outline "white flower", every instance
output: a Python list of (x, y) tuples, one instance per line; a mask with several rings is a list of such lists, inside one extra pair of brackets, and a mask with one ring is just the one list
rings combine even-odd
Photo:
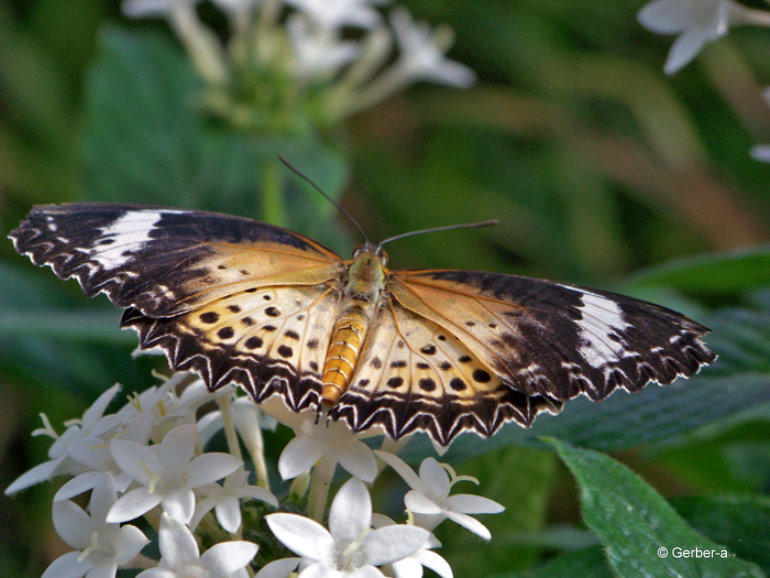
[(393, 468), (407, 483), (413, 489), (405, 495), (404, 501), (408, 510), (415, 514), (415, 523), (421, 526), (432, 530), (445, 519), (449, 519), (487, 540), (491, 538), (489, 530), (477, 520), (467, 514), (498, 513), (505, 509), (502, 505), (487, 498), (470, 494), (458, 494), (450, 496), (449, 492), (454, 484), (471, 478), (453, 475), (451, 480), (447, 470), (433, 458), (425, 458), (420, 466), (419, 477), (403, 460), (388, 452), (376, 451), (377, 456)]
[(281, 513), (267, 516), (268, 525), (275, 536), (289, 548), (302, 557), (308, 565), (299, 574), (303, 578), (359, 576), (384, 576), (376, 567), (397, 562), (415, 553), (425, 545), (430, 535), (425, 529), (407, 525), (393, 525), (371, 530), (372, 507), (369, 493), (362, 482), (353, 478), (341, 487), (332, 504), (329, 516), (329, 531), (315, 521), (298, 515)]
[(81, 420), (73, 420), (61, 437), (56, 433), (45, 415), (41, 414), (45, 427), (34, 431), (32, 435), (47, 435), (55, 439), (48, 452), (49, 460), (38, 465), (23, 474), (7, 487), (4, 494), (9, 495), (41, 482), (48, 480), (57, 475), (66, 474), (76, 475), (89, 470), (82, 460), (88, 461), (90, 450), (105, 443), (101, 436), (106, 436), (117, 429), (122, 421), (117, 415), (102, 416), (115, 394), (120, 390), (120, 385), (115, 385), (100, 395), (94, 403), (84, 413)]
[(161, 554), (160, 566), (140, 572), (137, 578), (247, 578), (246, 567), (256, 554), (258, 546), (250, 542), (242, 541), (232, 541), (219, 543), (213, 546), (201, 555), (194, 537), (184, 524), (164, 514), (161, 520), (159, 535), (159, 546)]
[(160, 504), (166, 513), (186, 523), (192, 518), (195, 506), (193, 489), (213, 482), (234, 472), (242, 463), (230, 454), (218, 453), (206, 453), (194, 458), (197, 433), (195, 425), (182, 425), (167, 434), (159, 446), (148, 447), (124, 440), (113, 440), (111, 447), (113, 456), (118, 465), (142, 486), (123, 495), (110, 510), (106, 520), (113, 522), (120, 522), (136, 518)]
[(263, 404), (263, 409), (282, 423), (294, 429), (296, 437), (289, 442), (281, 454), (278, 465), (281, 476), (285, 479), (293, 478), (307, 471), (323, 458), (328, 462), (338, 463), (351, 474), (367, 482), (373, 481), (377, 472), (376, 460), (372, 451), (360, 438), (378, 433), (354, 434), (344, 422), (330, 422), (322, 415), (309, 411), (299, 413), (289, 411), (281, 401), (274, 398)]
[(201, 487), (197, 493), (206, 497), (197, 504), (190, 526), (194, 529), (203, 517), (213, 508), (217, 519), (224, 530), (230, 533), (236, 533), (241, 525), (242, 520), (239, 500), (244, 499), (256, 499), (268, 503), (274, 507), (278, 508), (278, 501), (268, 490), (248, 484), (248, 473), (241, 468), (226, 478), (223, 486), (215, 483)]
[(334, 29), (349, 26), (364, 28), (371, 28), (380, 21), (380, 13), (369, 5), (384, 5), (390, 0), (283, 0), (288, 4), (294, 7), (302, 13), (306, 14), (322, 27), (329, 29)]
[(442, 43), (427, 23), (423, 22), (415, 23), (408, 11), (402, 8), (396, 8), (391, 12), (390, 19), (400, 51), (399, 60), (397, 66), (400, 74), (410, 81), (422, 79), (438, 83), (442, 83), (464, 88), (473, 84), (475, 77), (473, 71), (461, 64), (450, 60), (445, 57), (445, 53), (448, 48), (448, 42)]
[(89, 504), (90, 516), (72, 501), (55, 502), (53, 506), (53, 523), (58, 533), (67, 544), (76, 550), (58, 558), (44, 571), (43, 578), (55, 578), (64, 576), (75, 578), (83, 576), (104, 578), (110, 576), (115, 577), (118, 567), (127, 567), (149, 541), (136, 526), (106, 523), (105, 519), (108, 511), (115, 502), (117, 494), (110, 474), (102, 474), (101, 482), (94, 487)]
[(726, 34), (730, 26), (745, 24), (760, 24), (767, 25), (770, 21), (770, 15), (761, 11), (749, 9), (731, 0), (655, 0), (642, 8), (638, 14), (640, 24), (653, 32), (661, 34), (679, 34), (670, 51), (664, 70), (667, 74), (671, 74), (688, 64), (707, 43), (713, 41)]
[(306, 79), (331, 75), (356, 58), (359, 51), (358, 46), (355, 42), (347, 41), (341, 41), (336, 30), (315, 25), (303, 14), (292, 14), (287, 21), (288, 34), (293, 48), (294, 66), (294, 72), (300, 79)]
[[(278, 423), (273, 417), (262, 412), (254, 401), (245, 395), (236, 398), (231, 407), (234, 425), (244, 440), (250, 439), (256, 428), (274, 431)], [(201, 444), (204, 448), (210, 441), (225, 425), (221, 410), (213, 410), (201, 417), (197, 422)]]
[[(391, 564), (395, 578), (417, 578), (422, 576), (422, 566), (428, 567), (443, 578), (453, 578), (453, 573), (450, 566), (443, 557), (436, 553), (431, 551), (431, 549), (440, 547), (441, 543), (431, 533), (426, 543), (421, 549), (409, 556)], [(373, 514), (372, 518), (373, 526), (378, 528), (397, 524), (387, 516), (380, 514)]]

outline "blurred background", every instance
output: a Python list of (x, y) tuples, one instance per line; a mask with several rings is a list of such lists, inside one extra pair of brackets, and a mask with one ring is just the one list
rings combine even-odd
[[(572, 555), (598, 576), (607, 573), (598, 543), (582, 524), (573, 479), (553, 454), (539, 446), (535, 435), (546, 433), (611, 453), (643, 476), (698, 529), (724, 544), (747, 522), (734, 512), (697, 518), (726, 493), (744, 495), (740, 508), (770, 517), (770, 421), (770, 167), (749, 157), (751, 146), (770, 140), (770, 109), (761, 96), (763, 83), (770, 83), (770, 38), (762, 28), (740, 28), (705, 48), (695, 61), (671, 77), (662, 70), (673, 37), (658, 37), (637, 24), (641, 0), (403, 1), (415, 19), (450, 25), (456, 37), (448, 56), (474, 70), (478, 81), (468, 89), (419, 82), (353, 115), (313, 116), (313, 99), (302, 101), (303, 113), (283, 124), (220, 114), (234, 102), (252, 104), (248, 82), (225, 104), (207, 89), (176, 36), (162, 19), (126, 19), (117, 0), (6, 0), (0, 4), (0, 229), (5, 237), (33, 204), (84, 201), (148, 203), (221, 211), (276, 222), (321, 241), (346, 257), (360, 241), (354, 229), (322, 198), (275, 163), (281, 153), (343, 203), (374, 240), (412, 229), (498, 218), (498, 227), (417, 237), (388, 246), (392, 268), (460, 268), (515, 273), (622, 291), (678, 309), (715, 329), (711, 343), (722, 361), (690, 382), (631, 396), (621, 392), (597, 407), (579, 400), (559, 418), (541, 417), (532, 433), (511, 426), (489, 443), (464, 438), (447, 456), (460, 471), (480, 478), (482, 494), (509, 506), (506, 513), (488, 520), (494, 539), (488, 546), (463, 531), (442, 527), (439, 536), (457, 576), (523, 573)], [(102, 296), (88, 302), (74, 282), (58, 282), (49, 270), (37, 270), (7, 242), (0, 243), (0, 487), (46, 458), (47, 442), (29, 437), (45, 411), (57, 429), (116, 381), (138, 391), (154, 383), (149, 370), (164, 368), (160, 358), (130, 359), (135, 334), (118, 330), (119, 313)], [(66, 549), (50, 525), (50, 505), (57, 481), (0, 501), (0, 575), (34, 577)], [(754, 523), (751, 539), (741, 538), (746, 558), (770, 568), (770, 526)], [(229, 33), (226, 18), (210, 3), (201, 3), (197, 14), (222, 39)], [(268, 439), (277, 449), (285, 438), (280, 433)]]

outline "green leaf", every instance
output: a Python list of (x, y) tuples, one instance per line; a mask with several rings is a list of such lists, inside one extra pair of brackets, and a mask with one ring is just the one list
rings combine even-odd
[[(625, 466), (605, 455), (595, 451), (577, 448), (555, 438), (547, 438), (547, 442), (551, 444), (576, 478), (579, 488), (583, 518), (590, 529), (594, 531), (604, 546), (610, 566), (619, 576), (700, 576), (704, 577), (741, 576), (764, 576), (763, 572), (755, 565), (735, 557), (732, 551), (693, 530), (652, 487)], [(714, 553), (710, 558), (677, 556), (676, 548), (691, 550), (696, 548)]]
[(739, 557), (756, 563), (766, 572), (770, 572), (770, 497), (757, 495), (722, 495), (716, 496), (675, 497), (671, 501), (673, 506), (682, 517), (697, 531), (726, 546)]
[(611, 578), (613, 575), (609, 568), (601, 546), (594, 546), (562, 554), (545, 563), (527, 571), (513, 573), (495, 574), (490, 578), (562, 578), (566, 576), (579, 576), (583, 578)]
[(649, 286), (664, 286), (694, 295), (730, 295), (770, 284), (770, 246), (763, 246), (715, 255), (706, 255), (676, 260), (640, 273), (634, 276), (627, 285), (628, 290)]
[(67, 291), (65, 286), (55, 279), (45, 279), (53, 276), (48, 272), (24, 272), (0, 264), (0, 372), (8, 381), (17, 380), (45, 388), (64, 388), (83, 398), (99, 393), (117, 381), (128, 384), (141, 384), (147, 381), (150, 362), (148, 358), (130, 361), (130, 351), (136, 347), (136, 337), (119, 329), (119, 312), (113, 308), (101, 307), (92, 302), (86, 307), (87, 298)]

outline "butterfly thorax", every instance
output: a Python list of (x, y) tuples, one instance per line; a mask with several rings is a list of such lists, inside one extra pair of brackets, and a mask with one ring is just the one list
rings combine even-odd
[(365, 246), (354, 254), (354, 260), (348, 271), (348, 279), (339, 304), (339, 313), (331, 336), (329, 349), (324, 364), (322, 380), (322, 393), (324, 401), (331, 404), (336, 403), (347, 388), (354, 370), (369, 326), (373, 318), (386, 279), (385, 258), (381, 251), (371, 250)]

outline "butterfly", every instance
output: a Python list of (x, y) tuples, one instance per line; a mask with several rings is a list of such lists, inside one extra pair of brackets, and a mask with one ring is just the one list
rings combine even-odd
[(142, 349), (162, 348), (173, 370), (198, 372), (211, 392), (233, 382), (243, 387), (257, 404), (277, 395), (294, 411), (327, 407), (330, 419), (343, 420), (356, 432), (379, 426), (395, 439), (421, 430), (439, 443), (446, 446), (463, 431), (491, 437), (506, 421), (529, 426), (540, 412), (558, 413), (565, 402), (581, 394), (597, 402), (619, 387), (634, 393), (651, 381), (666, 385), (679, 376), (691, 376), (716, 358), (701, 340), (708, 329), (672, 310), (617, 294), (513, 275), (456, 270), (389, 271), (382, 244), (363, 243), (348, 260), (301, 235), (279, 227), (239, 217), (193, 210), (118, 204), (67, 204), (34, 207), (19, 227), (10, 233), (15, 249), (39, 265), (49, 265), (60, 279), (76, 277), (87, 296), (103, 293), (124, 312), (120, 326), (136, 330)]

